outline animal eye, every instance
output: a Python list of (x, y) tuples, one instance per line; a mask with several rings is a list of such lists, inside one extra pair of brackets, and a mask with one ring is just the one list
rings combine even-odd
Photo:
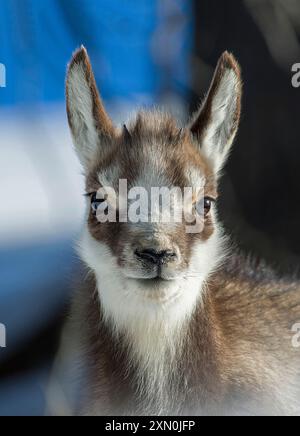
[(209, 197), (204, 197), (197, 203), (196, 208), (199, 215), (202, 216), (204, 215), (206, 217), (209, 213), (211, 210), (212, 205), (215, 200)]
[(205, 197), (204, 200), (204, 210), (205, 214), (208, 214), (210, 212), (212, 205), (212, 199), (208, 198), (210, 197)]
[(96, 214), (98, 209), (100, 205), (106, 201), (106, 199), (98, 199), (97, 197), (97, 193), (93, 193), (91, 196), (91, 207), (93, 214)]

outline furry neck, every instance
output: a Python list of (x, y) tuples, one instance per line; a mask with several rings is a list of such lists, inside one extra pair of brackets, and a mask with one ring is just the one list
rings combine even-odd
[[(217, 319), (214, 314), (213, 305), (208, 292), (199, 302), (193, 314), (179, 330), (166, 328), (165, 324), (138, 326), (134, 333), (127, 330), (116, 330), (115, 326), (105, 315), (100, 301), (93, 292), (95, 285), (93, 281), (89, 300), (84, 303), (88, 305), (86, 313), (89, 325), (87, 333), (89, 362), (94, 362), (90, 368), (93, 403), (96, 405), (95, 414), (99, 413), (97, 403), (102, 414), (105, 409), (107, 414), (132, 414), (155, 415), (201, 414), (207, 404), (207, 398), (218, 398), (222, 393), (222, 385), (219, 375), (219, 359), (220, 355), (218, 345), (222, 343), (219, 335)], [(106, 403), (98, 404), (99, 392), (108, 392)]]
[[(219, 353), (217, 344), (222, 342), (218, 336), (218, 323), (215, 317), (209, 289), (198, 302), (192, 314), (182, 323), (176, 325), (165, 322), (161, 319), (155, 323), (142, 322), (142, 318), (137, 317), (138, 321), (136, 326), (116, 327), (115, 321), (107, 316), (98, 295), (101, 289), (95, 294), (95, 281), (90, 286), (90, 296), (85, 319), (89, 320), (89, 330), (86, 335), (89, 345), (89, 354), (92, 358), (88, 361), (95, 363), (91, 366), (95, 404), (97, 400), (99, 391), (110, 391), (109, 397), (117, 395), (109, 405), (101, 405), (100, 410), (105, 406), (109, 407), (107, 414), (140, 414), (153, 415), (201, 413), (207, 398), (214, 395), (219, 396), (222, 390), (219, 381)], [(192, 409), (197, 405), (197, 410)]]
[[(178, 399), (182, 384), (179, 380), (180, 364), (191, 321), (202, 297), (199, 283), (192, 283), (188, 282), (168, 284), (165, 291), (161, 290), (161, 298), (154, 297), (149, 299), (149, 291), (131, 285), (131, 291), (138, 292), (136, 296), (131, 293), (131, 302), (122, 301), (122, 295), (128, 295), (130, 283), (125, 282), (117, 288), (112, 289), (109, 285), (110, 293), (107, 299), (107, 292), (101, 293), (101, 282), (103, 286), (103, 276), (101, 280), (97, 280), (99, 297), (101, 303), (104, 322), (110, 327), (115, 343), (122, 343), (127, 351), (127, 372), (133, 374), (133, 383), (135, 387), (135, 393), (142, 411), (151, 414), (164, 414), (173, 409), (175, 413), (179, 406)], [(111, 298), (116, 290), (119, 298), (117, 305), (110, 306)], [(182, 286), (190, 293), (190, 297), (182, 299)], [(140, 299), (139, 293), (148, 293), (144, 301)], [(197, 288), (197, 293), (191, 291)], [(193, 289), (188, 289), (190, 285)]]

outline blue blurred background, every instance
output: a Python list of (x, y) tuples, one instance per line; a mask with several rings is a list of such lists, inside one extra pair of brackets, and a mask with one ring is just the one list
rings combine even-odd
[(123, 99), (127, 102), (157, 103), (163, 93), (174, 92), (185, 93), (188, 77), (187, 55), (192, 43), (192, 2), (179, 0), (162, 2), (142, 0), (86, 0), (0, 0), (0, 38), (1, 42), (0, 55), (8, 70), (7, 89), (1, 92), (1, 102), (7, 105), (62, 102), (64, 98), (64, 81), (66, 64), (75, 48), (83, 44), (87, 47), (95, 67), (95, 72), (105, 100)]
[(96, 78), (109, 113), (117, 124), (123, 123), (141, 106), (162, 105), (182, 120), (197, 107), (209, 84), (218, 58), (224, 50), (232, 51), (242, 64), (245, 87), (241, 128), (221, 187), (220, 214), (227, 230), (244, 250), (263, 257), (285, 269), (300, 265), (300, 205), (299, 200), (300, 166), (299, 91), (291, 86), (291, 65), (300, 62), (300, 0), (200, 0), (0, 0), (0, 324), (5, 324), (7, 348), (0, 348), (0, 415), (43, 415), (46, 407), (46, 389), (67, 308), (78, 260), (74, 249), (83, 221), (83, 183), (80, 166), (72, 148), (64, 107), (64, 87), (66, 67), (73, 51), (82, 43), (87, 47), (94, 67)]

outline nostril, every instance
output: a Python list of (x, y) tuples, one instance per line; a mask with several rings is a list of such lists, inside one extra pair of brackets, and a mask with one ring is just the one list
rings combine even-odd
[(155, 250), (147, 249), (149, 250), (144, 250), (142, 251), (136, 250), (136, 256), (141, 259), (154, 264), (157, 264), (159, 260), (159, 256), (158, 258), (157, 253)]
[(177, 257), (176, 253), (170, 250), (157, 251), (153, 249), (147, 249), (142, 251), (136, 250), (136, 252), (135, 253), (137, 257), (148, 262), (158, 265), (162, 265), (173, 260)]
[(177, 254), (174, 252), (170, 250), (166, 250), (161, 252), (160, 251), (160, 255), (162, 259), (162, 260), (168, 262), (176, 259), (177, 258)]

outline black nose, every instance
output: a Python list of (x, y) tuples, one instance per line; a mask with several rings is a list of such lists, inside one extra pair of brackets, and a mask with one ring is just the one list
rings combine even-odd
[(153, 249), (147, 249), (140, 251), (138, 250), (137, 249), (135, 253), (137, 257), (150, 263), (157, 265), (162, 265), (176, 259), (177, 256), (176, 253), (170, 250), (157, 251)]

